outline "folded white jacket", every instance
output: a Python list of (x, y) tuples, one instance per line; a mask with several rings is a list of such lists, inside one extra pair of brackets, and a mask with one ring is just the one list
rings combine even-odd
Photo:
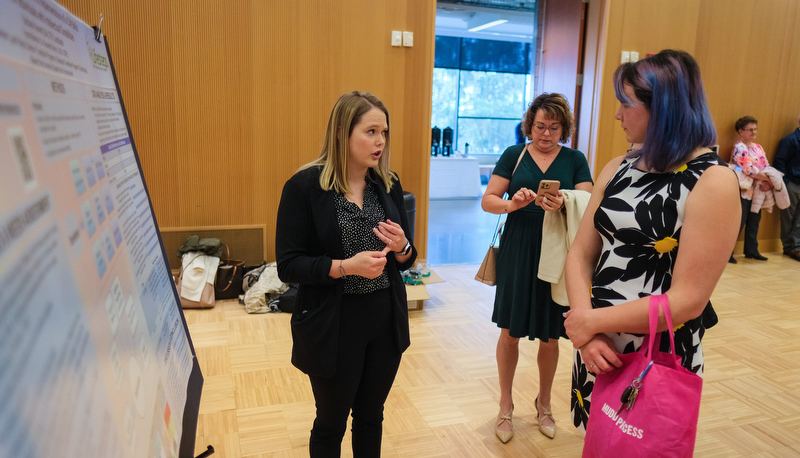
[(790, 205), (790, 201), (788, 193), (782, 178), (784, 174), (771, 166), (767, 166), (763, 172), (769, 179), (773, 187), (767, 191), (762, 191), (759, 186), (755, 187), (751, 205), (751, 212), (758, 214), (762, 209), (772, 213), (772, 207), (776, 206), (780, 209), (787, 209)]
[(193, 301), (199, 301), (206, 283), (214, 283), (216, 272), (221, 258), (206, 255), (202, 252), (187, 252), (182, 257), (181, 297)]
[(556, 303), (565, 306), (569, 305), (566, 292), (565, 277), (565, 262), (568, 251), (575, 236), (591, 196), (589, 192), (578, 190), (562, 190), (566, 214), (559, 211), (553, 212), (545, 212), (542, 231), (541, 252), (539, 263), (538, 279), (551, 283), (551, 296)]

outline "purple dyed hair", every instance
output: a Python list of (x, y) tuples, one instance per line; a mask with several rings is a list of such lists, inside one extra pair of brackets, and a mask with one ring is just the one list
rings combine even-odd
[(613, 76), (616, 96), (622, 104), (632, 104), (623, 89), (624, 85), (631, 86), (635, 95), (645, 106), (650, 114), (645, 140), (641, 148), (628, 152), (628, 157), (640, 157), (646, 166), (660, 172), (670, 171), (685, 163), (693, 151), (699, 147), (710, 147), (716, 143), (716, 130), (708, 106), (699, 68), (694, 58), (684, 51), (663, 50), (657, 54), (633, 63), (626, 63), (617, 68)]

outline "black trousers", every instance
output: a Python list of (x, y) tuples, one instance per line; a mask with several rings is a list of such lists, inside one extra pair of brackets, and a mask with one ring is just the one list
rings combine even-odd
[(344, 294), (342, 304), (336, 374), (331, 378), (309, 376), (316, 403), (316, 418), (314, 422), (309, 444), (311, 457), (339, 457), (349, 415), (352, 409), (352, 446), (354, 458), (380, 457), (384, 403), (385, 403), (399, 367), (401, 356), (396, 343), (390, 289), (363, 295)]
[(743, 251), (746, 256), (754, 256), (759, 254), (758, 247), (758, 238), (757, 240), (761, 215), (760, 211), (756, 213), (750, 212), (752, 201), (747, 199), (741, 198), (742, 210), (742, 216), (740, 229), (745, 228), (744, 237), (744, 249)]
[(790, 207), (780, 210), (781, 232), (781, 239), (784, 253), (800, 251), (800, 184), (796, 184), (788, 180), (784, 180), (790, 199)]

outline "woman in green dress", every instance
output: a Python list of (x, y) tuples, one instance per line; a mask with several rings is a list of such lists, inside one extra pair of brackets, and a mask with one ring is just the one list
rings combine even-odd
[[(482, 200), (482, 210), (496, 214), (508, 214), (497, 257), (497, 286), (492, 320), (501, 329), (496, 352), (501, 397), (500, 409), (495, 426), (496, 435), (504, 443), (513, 437), (512, 413), (513, 407), (512, 385), (519, 356), (519, 339), (526, 336), (530, 340), (538, 339), (539, 394), (535, 400), (540, 432), (553, 439), (555, 432), (555, 424), (551, 411), (551, 390), (559, 356), (558, 337), (566, 337), (563, 314), (568, 308), (552, 301), (550, 284), (537, 278), (541, 247), (542, 229), (545, 211), (559, 211), (564, 203), (563, 195), (537, 199), (536, 191), (541, 180), (559, 180), (561, 189), (573, 189), (591, 192), (593, 187), (591, 174), (584, 153), (559, 145), (572, 136), (573, 118), (568, 103), (562, 95), (543, 93), (530, 104), (523, 118), (522, 129), (529, 143), (508, 147), (498, 161)], [(509, 199), (503, 198), (507, 192)]]

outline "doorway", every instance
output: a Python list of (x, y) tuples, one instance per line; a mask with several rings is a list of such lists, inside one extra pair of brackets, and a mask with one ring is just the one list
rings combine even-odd
[[(565, 95), (574, 112), (576, 131), (568, 146), (580, 149), (585, 137), (581, 115), (586, 112), (586, 100), (592, 101), (582, 82), (594, 78), (587, 75), (581, 80), (587, 56), (585, 49), (587, 21), (592, 6), (582, 0), (482, 1), (439, 0), (437, 6), (432, 128), (452, 127), (453, 143), (448, 158), (477, 160), (470, 169), (477, 169), (477, 177), (458, 175), (459, 187), (464, 188), (464, 180), (468, 180), (466, 195), (448, 195), (440, 193), (442, 184), (434, 173), (433, 164), (456, 167), (456, 161), (443, 160), (440, 150), (432, 161), (428, 223), (428, 264), (433, 265), (480, 264), (491, 240), (498, 218), (481, 210), (480, 200), (495, 163), (505, 149), (517, 142), (514, 129), (531, 100), (541, 92), (559, 92)], [(505, 21), (476, 31), (469, 31), (491, 22)], [(519, 55), (527, 56), (521, 72)], [(474, 180), (480, 180), (480, 190), (476, 192)], [(505, 2), (506, 8), (497, 8)]]

